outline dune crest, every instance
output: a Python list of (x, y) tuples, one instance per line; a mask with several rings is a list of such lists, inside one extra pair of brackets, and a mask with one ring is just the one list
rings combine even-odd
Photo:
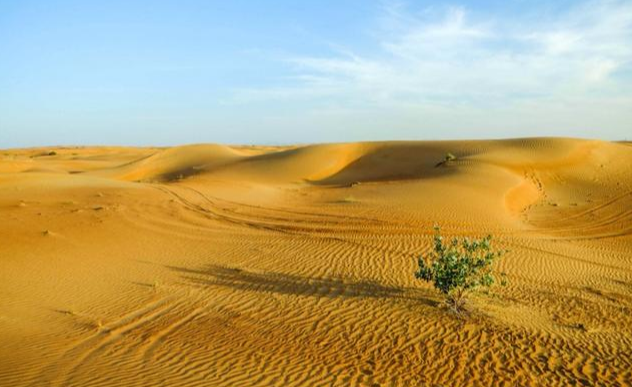
[(185, 178), (243, 158), (240, 153), (226, 146), (211, 144), (181, 146), (160, 150), (153, 154), (123, 165), (104, 171), (98, 171), (106, 176), (129, 181), (154, 181), (167, 182)]

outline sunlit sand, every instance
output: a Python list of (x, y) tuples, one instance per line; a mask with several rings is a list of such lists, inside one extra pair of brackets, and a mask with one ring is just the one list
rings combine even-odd
[[(0, 386), (375, 386), (630, 386), (632, 373), (632, 145), (624, 143), (557, 138), (478, 141), (347, 143), (288, 147), (197, 145), (162, 148), (80, 147), (2, 150), (0, 161)], [(493, 236), (497, 247), (509, 250), (495, 268), (507, 273), (508, 284), (470, 297), (467, 313), (459, 317), (443, 306), (439, 292), (414, 277), (417, 256), (430, 250), (434, 224), (448, 236)], [(438, 166), (448, 152), (457, 158)]]

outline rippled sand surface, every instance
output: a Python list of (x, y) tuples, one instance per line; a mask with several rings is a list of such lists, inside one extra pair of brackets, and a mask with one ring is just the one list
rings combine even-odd
[[(74, 147), (0, 150), (0, 386), (349, 386), (624, 386), (632, 384), (632, 152), (631, 144), (571, 139), (517, 139), (493, 141), (405, 142), (330, 144), (293, 147), (232, 147), (217, 145), (193, 145), (169, 148)], [(492, 233), (497, 247), (510, 250), (496, 268), (507, 273), (508, 285), (471, 298), (469, 315), (461, 319), (442, 307), (437, 292), (414, 278), (416, 256), (430, 251), (432, 226), (438, 224), (446, 235), (480, 236)], [(448, 151), (458, 160), (437, 166)]]

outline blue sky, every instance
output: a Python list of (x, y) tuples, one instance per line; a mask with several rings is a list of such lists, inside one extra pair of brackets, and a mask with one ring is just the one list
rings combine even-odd
[(632, 1), (463, 1), (459, 2), (342, 0), (334, 1), (56, 1), (0, 0), (0, 147), (73, 144), (163, 145), (202, 142), (243, 143), (293, 143), (404, 139), (431, 139), (565, 136), (616, 139), (632, 138)]

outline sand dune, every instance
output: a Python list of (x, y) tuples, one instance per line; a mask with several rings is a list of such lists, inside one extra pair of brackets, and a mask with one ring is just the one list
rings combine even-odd
[[(632, 386), (632, 150), (629, 143), (557, 138), (484, 141), (398, 142), (333, 144), (286, 147), (234, 147), (210, 144), (163, 148), (75, 147), (0, 150), (0, 386), (482, 386)], [(495, 235), (497, 246), (511, 250), (497, 267), (508, 274), (509, 285), (471, 299), (472, 315), (462, 320), (441, 307), (437, 293), (413, 277), (416, 256), (429, 250), (433, 224), (439, 224), (447, 235)], [(458, 159), (437, 166), (449, 151)]]

